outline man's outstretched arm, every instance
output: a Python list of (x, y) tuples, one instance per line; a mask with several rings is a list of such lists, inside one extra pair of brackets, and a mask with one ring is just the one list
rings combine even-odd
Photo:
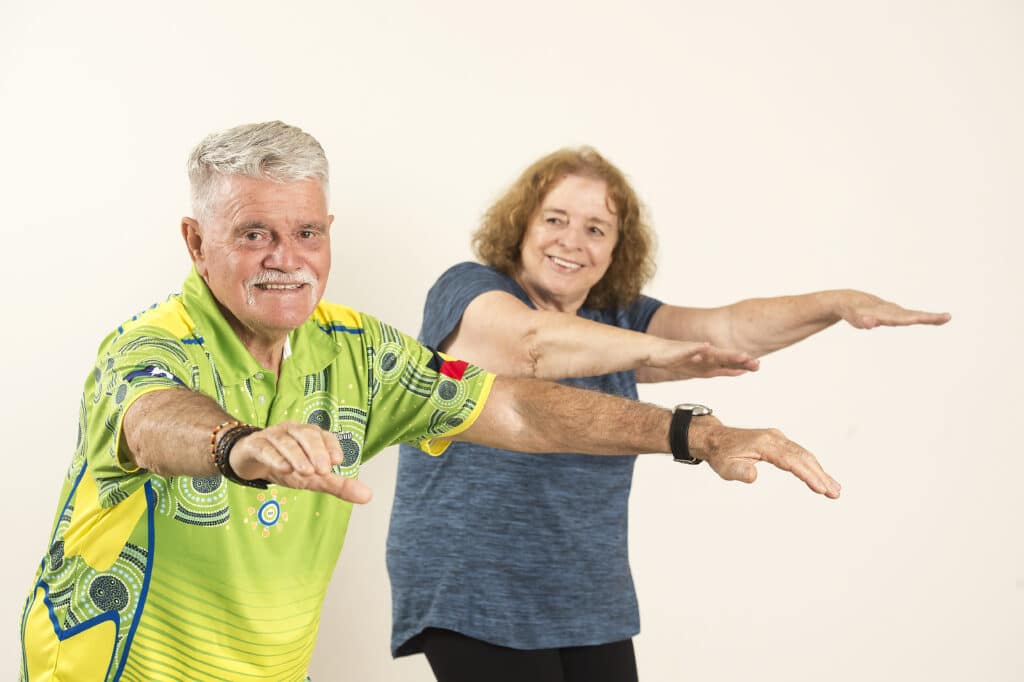
[[(482, 412), (472, 425), (453, 439), (524, 452), (570, 452), (600, 455), (670, 453), (669, 431), (672, 414), (668, 409), (632, 400), (536, 380), (497, 377)], [(690, 453), (706, 462), (724, 479), (752, 483), (757, 477), (755, 463), (764, 461), (795, 475), (815, 492), (834, 498), (839, 497), (840, 487), (821, 467), (813, 455), (775, 429), (742, 429), (725, 426), (713, 415), (692, 419), (689, 432)]]
[[(185, 388), (173, 388), (154, 391), (140, 396), (128, 409), (123, 418), (121, 452), (123, 459), (149, 471), (165, 476), (181, 475), (210, 476), (218, 474), (210, 455), (211, 432), (220, 424), (235, 420), (209, 397)], [(316, 490), (356, 503), (368, 502), (371, 496), (370, 488), (357, 480), (333, 474), (330, 467), (343, 462), (343, 454), (336, 438), (316, 425), (282, 422), (241, 438), (230, 452), (230, 463), (235, 472), (244, 480), (263, 479), (293, 488)]]

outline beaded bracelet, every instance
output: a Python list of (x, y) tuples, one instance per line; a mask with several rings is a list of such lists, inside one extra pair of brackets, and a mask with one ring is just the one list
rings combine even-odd
[(234, 420), (229, 420), (218, 425), (212, 430), (210, 440), (210, 452), (211, 462), (216, 463), (216, 444), (217, 436), (225, 427), (230, 426), (234, 427), (242, 425), (240, 421)]
[[(262, 479), (247, 480), (240, 477), (231, 466), (229, 457), (231, 450), (238, 441), (246, 436), (263, 429), (258, 427), (234, 421), (225, 423), (217, 427), (211, 437), (211, 445), (213, 462), (220, 474), (228, 480), (240, 485), (263, 489), (268, 487), (269, 481)], [(217, 442), (216, 435), (226, 426), (230, 426), (223, 433)]]

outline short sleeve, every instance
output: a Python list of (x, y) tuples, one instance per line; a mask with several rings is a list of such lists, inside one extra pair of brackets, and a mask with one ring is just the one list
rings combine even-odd
[(418, 342), (411, 337), (368, 315), (363, 315), (364, 340), (367, 345), (370, 405), (364, 449), (371, 455), (390, 445), (405, 442), (432, 455), (441, 455), (449, 444), (448, 439), (469, 427), (477, 418), (485, 403), (495, 376), (466, 362), (452, 358)]
[(129, 331), (111, 336), (101, 347), (95, 368), (87, 380), (84, 398), (86, 415), (84, 436), (87, 465), (99, 488), (101, 506), (109, 507), (124, 499), (145, 482), (148, 473), (129, 462), (121, 444), (122, 421), (124, 415), (136, 399), (152, 391), (178, 387), (191, 387), (192, 372), (188, 356), (180, 340), (172, 337), (162, 328), (151, 326), (138, 326)]
[(513, 279), (487, 266), (471, 262), (463, 262), (448, 269), (435, 283), (428, 292), (424, 306), (423, 318), (419, 340), (431, 347), (439, 347), (442, 343), (457, 327), (466, 309), (475, 298), (488, 291), (497, 290), (512, 294), (524, 302), (528, 303), (525, 293)]
[(645, 295), (640, 295), (631, 305), (626, 308), (626, 322), (630, 330), (641, 332), (646, 332), (654, 313), (664, 304), (661, 301)]

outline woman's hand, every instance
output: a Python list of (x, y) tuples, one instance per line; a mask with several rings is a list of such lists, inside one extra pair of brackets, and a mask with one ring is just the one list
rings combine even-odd
[(870, 329), (881, 326), (906, 326), (918, 324), (941, 325), (952, 319), (949, 313), (933, 313), (908, 309), (870, 294), (854, 290), (843, 290), (838, 293), (834, 312), (856, 329)]
[(759, 361), (748, 353), (718, 348), (707, 342), (692, 342), (663, 339), (647, 360), (646, 367), (638, 370), (638, 380), (649, 382), (725, 376), (736, 376), (759, 369)]

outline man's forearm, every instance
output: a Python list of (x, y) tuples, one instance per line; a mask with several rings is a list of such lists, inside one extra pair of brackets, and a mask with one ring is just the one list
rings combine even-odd
[(602, 393), (571, 388), (545, 381), (497, 377), (484, 411), (473, 426), (456, 438), (499, 448), (527, 452), (568, 452), (606, 455), (648, 453), (666, 453), (670, 451), (668, 438), (671, 412), (665, 408)]
[(174, 388), (150, 392), (140, 397), (129, 407), (122, 424), (123, 447), (128, 449), (121, 453), (139, 467), (164, 476), (184, 475), (207, 476), (218, 473), (209, 456), (210, 432), (219, 424), (233, 419), (209, 397), (185, 388)]
[[(668, 409), (627, 399), (536, 380), (497, 377), (482, 412), (471, 426), (453, 438), (498, 448), (523, 452), (546, 453), (568, 452), (600, 455), (670, 453), (669, 431), (672, 414)], [(814, 456), (775, 429), (744, 429), (725, 426), (714, 416), (703, 416), (692, 421), (688, 433), (689, 454), (705, 461), (722, 478), (750, 483), (756, 479), (756, 463), (764, 461), (794, 474), (816, 492), (833, 498), (839, 495), (839, 484), (823, 471)]]

